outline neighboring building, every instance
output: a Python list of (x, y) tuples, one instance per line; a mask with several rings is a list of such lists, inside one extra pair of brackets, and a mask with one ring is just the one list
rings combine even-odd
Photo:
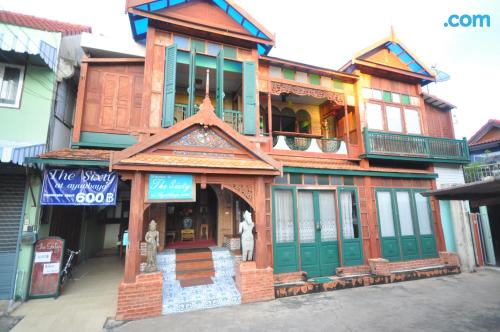
[(43, 229), (34, 229), (39, 223), (41, 211), (39, 203), (40, 181), (40, 173), (36, 168), (28, 167), (25, 159), (55, 148), (68, 147), (69, 143), (78, 78), (78, 61), (81, 54), (79, 47), (79, 34), (85, 31), (90, 32), (90, 28), (6, 11), (0, 11), (0, 188), (0, 299), (26, 298), (32, 254), (33, 242), (38, 230), (38, 235), (43, 236)]
[(500, 120), (490, 119), (487, 123), (476, 132), (468, 141), (470, 150), (471, 160), (474, 164), (476, 162), (484, 164), (489, 164), (500, 163)]
[[(384, 275), (378, 282), (459, 272), (454, 256), (447, 253), (438, 202), (420, 194), (437, 187), (438, 174), (452, 173), (453, 180), (461, 165), (469, 162), (467, 141), (455, 139), (448, 104), (442, 110), (439, 99), (422, 93), (422, 87), (436, 78), (393, 34), (362, 51), (338, 71), (269, 56), (275, 37), (232, 1), (127, 1), (127, 7), (135, 40), (146, 45), (144, 58), (139, 50), (87, 47), (92, 57), (83, 59), (71, 147), (43, 154), (30, 161), (58, 168), (107, 169), (120, 175), (117, 206), (103, 209), (93, 206), (51, 207), (50, 234), (66, 237), (75, 249), (91, 244), (96, 251), (113, 247), (113, 239), (129, 234), (124, 276), (119, 292), (117, 319), (127, 319), (235, 303), (256, 301), (316, 290), (347, 287), (376, 282), (365, 274)], [(238, 248), (238, 228), (243, 210), (250, 210), (255, 224), (255, 262), (233, 264), (233, 255), (221, 247)], [(157, 259), (163, 273), (143, 274), (140, 246), (151, 218), (155, 220), (160, 234), (159, 250), (169, 249)], [(189, 291), (188, 285), (206, 285), (201, 299)], [(93, 231), (83, 236), (80, 227), (89, 222)], [(336, 275), (348, 275), (333, 286), (328, 281)], [(187, 247), (205, 247), (193, 254), (178, 249)], [(138, 290), (149, 287), (147, 294)]]

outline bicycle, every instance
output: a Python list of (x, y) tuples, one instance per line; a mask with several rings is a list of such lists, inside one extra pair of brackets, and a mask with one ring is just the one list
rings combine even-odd
[(69, 249), (65, 250), (69, 255), (69, 256), (62, 271), (61, 272), (61, 292), (63, 291), (65, 283), (68, 279), (68, 278), (72, 279), (73, 278), (71, 270), (72, 266), (72, 262), (75, 256), (79, 254), (80, 254), (81, 250), (75, 251), (73, 251)]

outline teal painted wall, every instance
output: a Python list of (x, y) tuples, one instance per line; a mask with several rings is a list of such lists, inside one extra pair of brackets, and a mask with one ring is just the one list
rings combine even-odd
[(0, 107), (0, 139), (5, 140), (23, 142), (28, 142), (36, 144), (41, 144), (46, 143), (51, 112), (55, 74), (47, 67), (35, 66), (27, 63), (25, 71), (25, 75), (20, 104), (20, 108), (12, 108)]
[[(21, 243), (19, 253), (18, 259), (16, 283), (15, 298), (19, 298), (23, 300), (27, 299), (29, 289), (31, 269), (33, 250), (33, 244), (25, 244)], [(25, 205), (25, 211), (23, 220), (25, 225), (32, 225), (36, 228), (40, 215), (40, 205), (38, 204), (39, 200), (38, 200), (41, 188), (41, 180), (36, 176), (31, 176), (29, 179), (35, 200), (34, 202), (30, 193), (26, 194)]]
[(451, 209), (450, 201), (439, 201), (440, 207), (440, 212), (441, 220), (445, 241), (446, 246), (446, 250), (450, 252), (456, 252), (455, 238), (453, 224)]

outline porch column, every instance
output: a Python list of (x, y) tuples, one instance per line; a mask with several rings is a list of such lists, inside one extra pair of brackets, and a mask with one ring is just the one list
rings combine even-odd
[(267, 257), (266, 252), (266, 227), (265, 208), (266, 204), (265, 199), (265, 187), (264, 178), (261, 176), (259, 176), (256, 181), (255, 210), (255, 227), (257, 234), (255, 248), (255, 256), (256, 265), (257, 269), (261, 269), (265, 268), (269, 266)]
[(143, 174), (139, 172), (135, 172), (132, 179), (130, 206), (128, 231), (129, 239), (129, 244), (127, 248), (125, 263), (124, 282), (127, 283), (133, 283), (136, 281), (136, 277), (139, 273), (140, 257), (140, 253), (139, 244), (142, 237), (144, 213), (144, 197), (145, 191)]

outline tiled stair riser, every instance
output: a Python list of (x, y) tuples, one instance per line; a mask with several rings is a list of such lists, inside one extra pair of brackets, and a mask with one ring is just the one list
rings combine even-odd
[(209, 285), (195, 286), (182, 288), (179, 281), (176, 280), (175, 265), (175, 251), (171, 251), (163, 253), (158, 256), (158, 267), (163, 273), (164, 280), (163, 293), (163, 314), (177, 313), (239, 304), (241, 303), (241, 298), (233, 279), (234, 273), (234, 258), (226, 248), (211, 248), (213, 261), (214, 265), (215, 275), (212, 279), (214, 283)]

